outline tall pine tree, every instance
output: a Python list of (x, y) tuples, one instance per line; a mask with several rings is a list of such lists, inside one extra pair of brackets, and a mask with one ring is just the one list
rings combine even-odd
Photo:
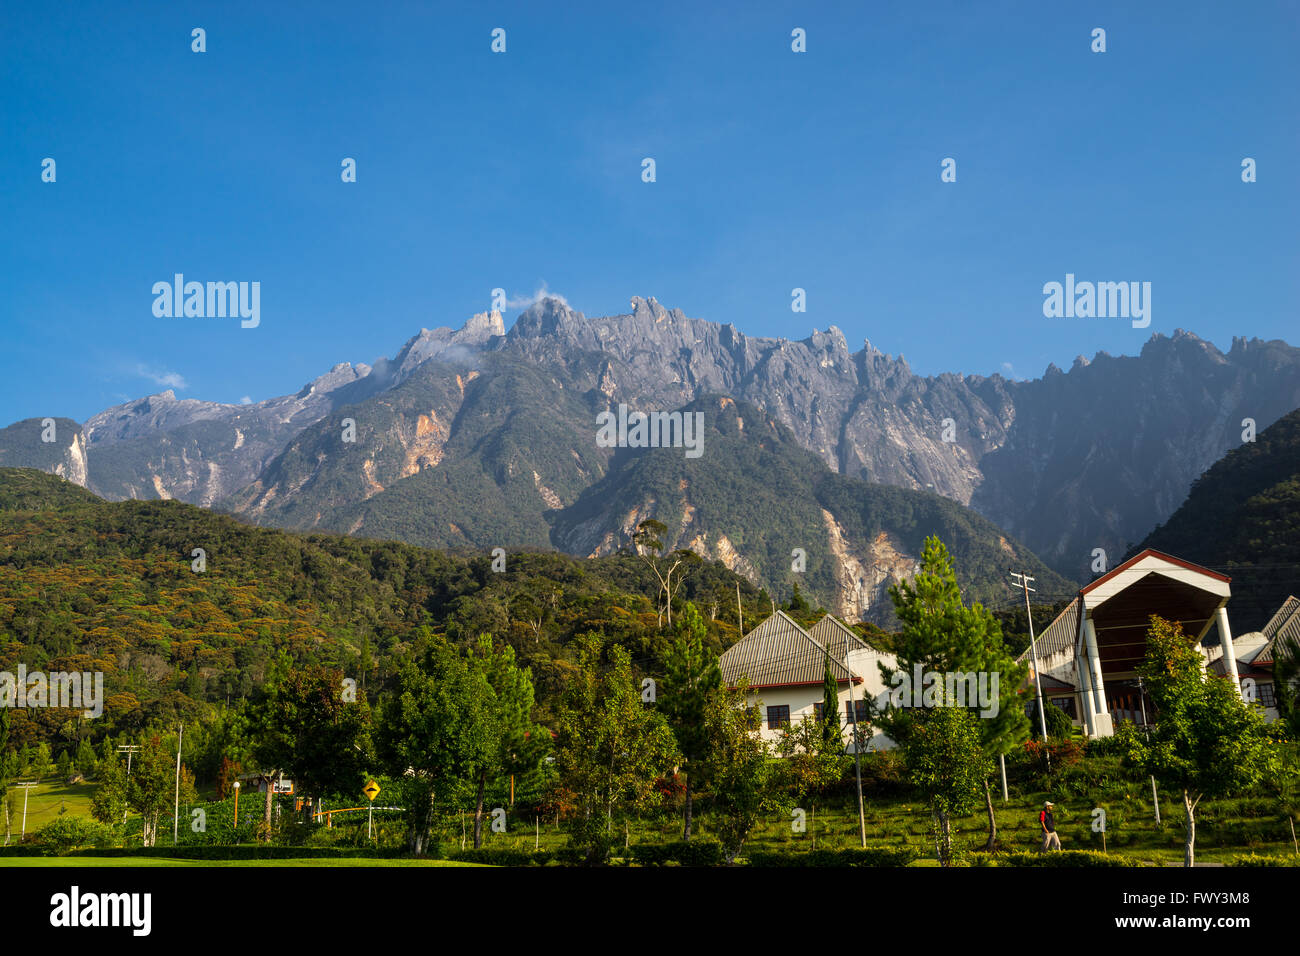
[[(1003, 643), (1001, 628), (988, 610), (979, 604), (964, 605), (950, 553), (937, 537), (926, 538), (919, 570), (911, 582), (905, 581), (890, 589), (890, 596), (903, 628), (895, 639), (897, 670), (880, 665), (886, 685), (895, 686), (895, 674), (910, 682), (917, 664), (925, 675), (933, 673), (942, 679), (950, 675), (973, 675), (989, 691), (989, 700), (964, 701), (966, 708), (974, 712), (982, 751), (987, 758), (1006, 753), (1028, 737), (1029, 725), (1023, 704), (1021, 687), (1028, 671)], [(914, 716), (907, 708), (897, 708), (891, 703), (879, 722), (888, 734), (901, 744), (909, 734)], [(989, 828), (985, 847), (992, 849), (996, 841), (996, 824), (991, 795), (991, 772), (982, 779)], [(922, 689), (911, 688), (917, 705)]]
[(658, 698), (659, 706), (669, 723), (685, 762), (685, 790), (683, 840), (690, 841), (693, 828), (693, 795), (695, 787), (703, 778), (709, 738), (705, 726), (705, 714), (711, 697), (721, 692), (722, 680), (717, 658), (706, 649), (704, 641), (707, 632), (704, 620), (692, 603), (687, 602), (674, 625), (675, 639), (666, 658), (663, 692)]
[(838, 682), (835, 676), (829, 651), (824, 651), (824, 660), (823, 700), (821, 717), (823, 738), (827, 746), (832, 746), (836, 741), (841, 739), (839, 717)]

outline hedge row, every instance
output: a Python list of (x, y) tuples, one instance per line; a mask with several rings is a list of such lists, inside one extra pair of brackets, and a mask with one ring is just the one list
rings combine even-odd
[(202, 860), (224, 860), (370, 858), (391, 858), (405, 855), (405, 851), (396, 849), (355, 847), (302, 847), (275, 845), (219, 845), (213, 844), (145, 847), (89, 847), (62, 853), (50, 846), (28, 845), (0, 848), (0, 856), (49, 856), (121, 858), (132, 857)]
[(707, 839), (688, 842), (679, 841), (662, 844), (643, 844), (630, 847), (631, 858), (642, 865), (655, 866), (674, 864), (685, 866), (718, 866), (724, 862), (724, 854), (721, 844)]
[(442, 858), (455, 862), (475, 863), (494, 866), (515, 867), (536, 865), (541, 867), (553, 862), (565, 865), (581, 865), (585, 860), (584, 851), (570, 848), (562, 848), (555, 850), (534, 850), (484, 847), (477, 849), (456, 850), (441, 855)]
[(1088, 850), (1044, 851), (1017, 851), (994, 854), (974, 851), (969, 855), (973, 866), (1039, 866), (1062, 867), (1134, 867), (1145, 865), (1134, 858)]
[(896, 848), (850, 849), (784, 853), (768, 851), (754, 850), (745, 855), (750, 866), (766, 867), (900, 867), (908, 865), (919, 857), (919, 851), (910, 847)]
[(1226, 866), (1233, 867), (1300, 867), (1300, 855), (1263, 855), (1251, 853), (1232, 857)]

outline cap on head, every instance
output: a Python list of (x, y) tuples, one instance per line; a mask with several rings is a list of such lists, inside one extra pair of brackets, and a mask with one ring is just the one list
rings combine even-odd
[(1044, 805), (1046, 807), (1051, 807), (1055, 805), (1050, 801), (1046, 801)]

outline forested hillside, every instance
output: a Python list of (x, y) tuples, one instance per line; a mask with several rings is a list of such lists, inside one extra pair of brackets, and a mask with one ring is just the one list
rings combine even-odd
[[(953, 555), (963, 592), (972, 600), (992, 605), (1011, 596), (1007, 569), (1026, 570), (1037, 577), (1045, 594), (1073, 592), (1075, 586), (1048, 568), (1037, 556), (976, 512), (938, 494), (873, 483), (831, 471), (819, 457), (798, 444), (791, 430), (750, 404), (711, 395), (685, 406), (684, 413), (700, 415), (704, 454), (690, 459), (678, 448), (622, 449), (612, 458), (608, 473), (583, 493), (571, 507), (550, 514), (555, 544), (573, 554), (604, 554), (623, 545), (636, 522), (652, 516), (667, 526), (665, 544), (721, 559), (787, 596), (798, 582), (805, 595), (853, 620), (868, 620), (887, 629), (897, 624), (887, 588), (913, 575), (927, 535), (939, 535)], [(798, 549), (805, 558), (804, 570), (793, 570)]]
[(1149, 535), (1136, 550), (1151, 547), (1224, 571), (1233, 577), (1230, 607), (1237, 632), (1255, 630), (1264, 624), (1288, 595), (1300, 593), (1300, 410), (1294, 411), (1259, 433), (1254, 442), (1243, 443), (1206, 471), (1194, 484), (1185, 502), (1168, 520)]
[[(587, 561), (555, 553), (509, 553), (504, 572), (493, 572), (490, 554), (449, 554), (391, 542), (376, 542), (331, 535), (303, 535), (243, 525), (234, 519), (175, 501), (107, 503), (62, 480), (33, 470), (0, 469), (0, 669), (104, 671), (107, 706), (103, 718), (88, 722), (65, 710), (14, 710), (13, 745), (46, 741), (58, 748), (204, 712), (210, 703), (254, 696), (269, 667), (279, 659), (336, 666), (373, 694), (388, 677), (391, 660), (423, 627), (464, 643), (485, 632), (509, 642), (533, 673), (543, 717), (572, 669), (567, 646), (574, 636), (596, 630), (628, 648), (636, 660), (648, 665), (661, 651), (655, 577), (641, 558), (625, 554)], [(770, 598), (716, 563), (693, 564), (677, 597), (697, 603), (709, 621), (709, 642), (717, 653), (736, 639), (736, 589), (739, 585), (747, 623), (771, 611)], [(194, 571), (194, 549), (205, 551), (206, 570)]]

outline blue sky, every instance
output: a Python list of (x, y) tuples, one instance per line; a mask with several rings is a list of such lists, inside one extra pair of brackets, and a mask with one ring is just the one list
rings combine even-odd
[[(457, 325), (488, 306), (492, 287), (522, 298), (544, 285), (590, 316), (623, 312), (634, 294), (758, 335), (797, 337), (837, 324), (856, 351), (864, 338), (927, 374), (949, 371), (1034, 377), (1083, 353), (1135, 354), (1151, 333), (1187, 328), (1227, 349), (1233, 334), (1296, 341), (1300, 190), (1292, 165), (1300, 152), (1300, 6), (1289, 4), (550, 3), (376, 4), (155, 3), (50, 5), (3, 1), (0, 38), (0, 335), (5, 355), (0, 422), (55, 414), (81, 420), (109, 405), (183, 383), (179, 397), (255, 401), (294, 390), (335, 363), (389, 356), (422, 327)], [(1122, 319), (1045, 319), (1042, 286), (1070, 272), (1080, 279), (1152, 282), (1152, 326), (1140, 331)], [(179, 272), (195, 280), (261, 282), (261, 324), (154, 317), (151, 286)], [(357, 159), (358, 182), (340, 182), (341, 158)], [(807, 289), (807, 313), (790, 312), (791, 288)], [(1240, 161), (1256, 158), (1259, 182), (1241, 183)], [(942, 158), (957, 159), (957, 183), (940, 183)], [(1107, 53), (1090, 52), (1092, 28), (1107, 29)], [(191, 53), (191, 28), (207, 30), (207, 53)], [(507, 53), (490, 52), (492, 28), (506, 28)], [(807, 30), (807, 53), (790, 52), (793, 28)], [(42, 158), (57, 160), (57, 182), (41, 182)], [(656, 159), (657, 183), (641, 182), (641, 160)]]

